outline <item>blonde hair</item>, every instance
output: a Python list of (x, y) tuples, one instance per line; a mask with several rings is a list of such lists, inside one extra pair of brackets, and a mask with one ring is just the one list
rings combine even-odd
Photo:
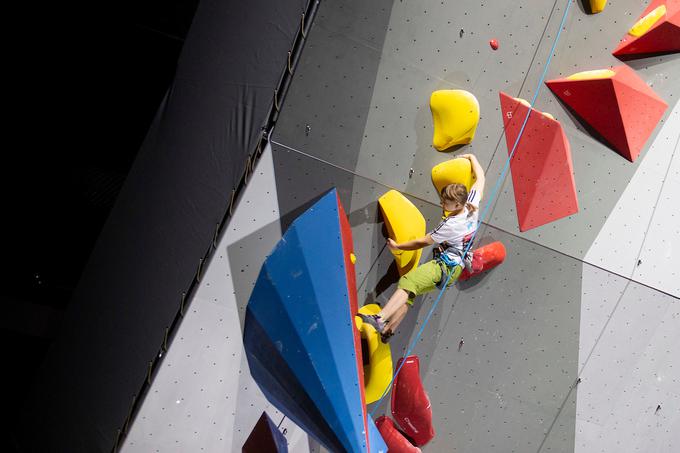
[(446, 185), (441, 191), (440, 194), (442, 199), (448, 201), (456, 202), (462, 205), (466, 203), (468, 195), (467, 189), (465, 185), (457, 183)]
[(458, 203), (463, 206), (467, 204), (468, 210), (472, 213), (477, 208), (467, 203), (468, 195), (468, 191), (465, 185), (457, 183), (453, 183), (446, 186), (441, 190), (440, 195), (442, 200), (454, 202)]

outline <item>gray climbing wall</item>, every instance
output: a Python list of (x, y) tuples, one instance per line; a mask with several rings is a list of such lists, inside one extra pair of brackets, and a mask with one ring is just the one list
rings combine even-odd
[[(518, 230), (511, 179), (506, 178), (492, 207), (483, 235), (506, 242), (510, 254), (506, 264), (474, 284), (448, 293), (416, 348), (424, 365), (423, 378), (432, 398), (439, 434), (426, 449), (433, 451), (575, 451), (642, 450), (680, 446), (672, 428), (678, 423), (678, 390), (671, 391), (664, 382), (677, 383), (679, 371), (651, 365), (667, 356), (672, 336), (638, 338), (635, 347), (649, 357), (639, 373), (618, 375), (618, 386), (606, 385), (624, 362), (608, 361), (612, 347), (632, 341), (617, 316), (632, 299), (632, 287), (667, 302), (663, 328), (678, 329), (680, 321), (671, 313), (680, 293), (676, 272), (680, 265), (677, 198), (678, 97), (680, 93), (680, 63), (677, 55), (648, 58), (627, 62), (670, 106), (637, 161), (632, 164), (588, 134), (586, 128), (563, 107), (545, 86), (538, 86), (567, 2), (560, 1), (476, 2), (330, 2), (323, 4), (295, 83), (285, 104), (274, 138), (276, 166), (300, 166), (301, 153), (311, 156), (306, 171), (317, 176), (335, 171), (337, 183), (353, 176), (350, 218), (365, 222), (354, 227), (357, 256), (370, 251), (360, 273), (369, 268), (359, 292), (366, 302), (387, 300), (396, 278), (377, 217), (376, 198), (390, 186), (411, 195), (432, 224), (437, 217), (437, 200), (429, 178), (430, 168), (460, 152), (474, 152), (488, 169), (487, 197), (507, 157), (498, 97), (499, 90), (531, 100), (538, 87), (536, 108), (552, 113), (562, 123), (571, 144), (580, 213), (522, 234)], [(645, 6), (633, 1), (616, 1), (600, 15), (586, 15), (580, 2), (572, 3), (545, 79), (622, 64), (609, 53)], [(428, 102), (433, 89), (465, 89), (475, 94), (481, 105), (481, 120), (473, 143), (451, 153), (438, 153), (431, 147), (432, 125)], [(410, 315), (394, 345), (395, 358), (417, 331), (433, 299), (429, 296), (416, 314)], [(276, 182), (299, 198), (313, 186), (303, 184), (304, 177), (291, 168), (289, 178), (300, 183), (294, 192), (282, 181)], [(649, 430), (634, 429), (638, 425), (654, 425), (660, 434), (647, 444)], [(654, 415), (641, 408), (640, 400), (655, 408), (664, 400), (668, 404)], [(490, 38), (499, 39), (500, 49), (494, 53), (487, 44)], [(625, 396), (633, 390), (639, 395), (635, 405)], [(638, 361), (635, 354), (625, 360), (625, 368)], [(622, 441), (621, 426), (632, 439)], [(609, 406), (596, 400), (607, 397)]]
[[(521, 234), (518, 229), (511, 178), (505, 179), (478, 235), (477, 246), (500, 239), (509, 251), (506, 262), (492, 272), (446, 291), (413, 351), (420, 356), (423, 382), (431, 398), (437, 435), (424, 452), (663, 452), (680, 450), (680, 368), (676, 346), (680, 337), (680, 215), (677, 200), (680, 195), (680, 110), (680, 56), (659, 56), (621, 63), (609, 54), (647, 2), (616, 0), (599, 15), (587, 15), (580, 0), (572, 3), (546, 79), (627, 63), (670, 105), (635, 164), (628, 162), (591, 135), (544, 86), (537, 87), (567, 3), (563, 0), (473, 1), (322, 0), (272, 138), (272, 149), (265, 154), (207, 271), (203, 284), (132, 429), (126, 448), (131, 451), (184, 451), (176, 443), (212, 451), (237, 451), (263, 409), (278, 423), (282, 416), (267, 404), (249, 375), (240, 344), (243, 311), (262, 260), (291, 221), (324, 191), (336, 186), (352, 225), (360, 303), (384, 303), (394, 289), (398, 275), (385, 244), (385, 233), (376, 200), (391, 187), (406, 193), (433, 227), (441, 214), (429, 176), (431, 167), (460, 153), (474, 152), (487, 169), (487, 203), (507, 156), (497, 91), (531, 100), (538, 87), (537, 109), (552, 113), (561, 122), (570, 141), (580, 207), (579, 213)], [(431, 91), (450, 88), (470, 90), (480, 101), (481, 119), (473, 144), (442, 154), (431, 148), (432, 124), (428, 103)], [(418, 332), (435, 299), (435, 294), (420, 298), (391, 343), (395, 363)], [(285, 419), (291, 451), (320, 451), (319, 447)], [(487, 44), (490, 38), (498, 39), (501, 47), (494, 53)], [(387, 401), (372, 409), (380, 416), (387, 407)]]
[[(271, 150), (267, 147), (230, 223), (219, 242), (195, 296), (187, 305), (184, 318), (136, 418), (121, 450), (125, 452), (235, 452), (240, 450), (264, 410), (285, 431), (292, 451), (308, 452), (308, 436), (268, 403), (250, 376), (242, 342), (242, 320), (247, 300), (240, 292), (253, 286), (261, 262), (281, 237)], [(247, 244), (248, 259), (243, 259), (233, 248), (239, 250)]]

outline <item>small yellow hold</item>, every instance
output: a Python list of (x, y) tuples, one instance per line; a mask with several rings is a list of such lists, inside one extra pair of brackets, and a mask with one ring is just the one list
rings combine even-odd
[(531, 108), (531, 104), (526, 100), (522, 98), (513, 98), (516, 100), (521, 104), (529, 108)]
[[(364, 359), (364, 363), (369, 363), (364, 368), (364, 382), (366, 403), (369, 404), (380, 399), (383, 394), (392, 381), (393, 369), (391, 350), (389, 344), (382, 342), (379, 335), (373, 327), (362, 322), (360, 317), (355, 316), (355, 324), (360, 333), (362, 340), (366, 340), (367, 350), (362, 352), (368, 355)], [(380, 312), (380, 307), (376, 304), (369, 304), (359, 308), (359, 313), (367, 315), (376, 314)]]
[(433, 145), (438, 151), (443, 151), (455, 145), (468, 144), (473, 140), (479, 120), (480, 114), (479, 103), (474, 95), (464, 90), (439, 90), (432, 93), (430, 103), (434, 126)]
[(590, 6), (591, 11), (593, 14), (601, 12), (604, 10), (607, 3), (607, 0), (589, 0)]
[[(529, 108), (531, 108), (531, 104), (527, 101), (525, 99), (519, 98), (513, 98), (516, 100), (521, 104)], [(534, 112), (535, 111), (545, 117), (555, 120), (554, 116), (552, 114), (545, 112), (541, 112), (534, 108)]]
[(612, 70), (608, 69), (602, 69), (598, 70), (583, 71), (571, 75), (566, 78), (568, 80), (584, 80), (605, 79), (613, 77), (616, 73)]
[(643, 17), (638, 20), (630, 29), (627, 33), (635, 37), (639, 37), (643, 35), (666, 14), (666, 5), (661, 5), (653, 10), (649, 13)]
[(350, 260), (352, 264), (355, 264), (357, 259), (354, 253), (350, 253)]
[[(424, 218), (416, 206), (400, 193), (395, 190), (391, 190), (381, 196), (378, 201), (381, 211), (389, 236), (398, 243), (402, 243), (425, 236), (426, 231), (426, 223)], [(392, 251), (400, 274), (401, 276), (418, 265), (422, 253), (422, 249), (415, 251)]]

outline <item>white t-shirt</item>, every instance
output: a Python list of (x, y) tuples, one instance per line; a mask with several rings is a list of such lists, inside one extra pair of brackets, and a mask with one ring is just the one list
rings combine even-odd
[(473, 235), (477, 228), (479, 208), (479, 199), (478, 192), (473, 188), (468, 195), (467, 202), (477, 208), (472, 213), (467, 209), (467, 204), (459, 214), (446, 217), (436, 228), (429, 233), (431, 237), (435, 242), (440, 244), (444, 252), (451, 260), (462, 262), (462, 256), (472, 238)]

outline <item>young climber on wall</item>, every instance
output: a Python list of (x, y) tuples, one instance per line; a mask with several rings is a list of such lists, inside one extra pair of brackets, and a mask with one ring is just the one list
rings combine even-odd
[(468, 192), (463, 184), (451, 184), (443, 188), (440, 195), (442, 209), (448, 214), (439, 225), (424, 237), (399, 244), (391, 239), (386, 240), (388, 246), (392, 251), (417, 250), (435, 243), (439, 244), (435, 251), (435, 259), (416, 267), (400, 278), (398, 288), (381, 311), (375, 315), (358, 314), (365, 322), (373, 326), (381, 335), (382, 342), (387, 342), (404, 318), (415, 297), (426, 293), (444, 284), (450, 272), (449, 285), (456, 281), (465, 266), (470, 266), (471, 258), (470, 252), (463, 256), (478, 226), (478, 212), (485, 182), (484, 172), (476, 157), (470, 153), (458, 157), (469, 159), (476, 181)]

